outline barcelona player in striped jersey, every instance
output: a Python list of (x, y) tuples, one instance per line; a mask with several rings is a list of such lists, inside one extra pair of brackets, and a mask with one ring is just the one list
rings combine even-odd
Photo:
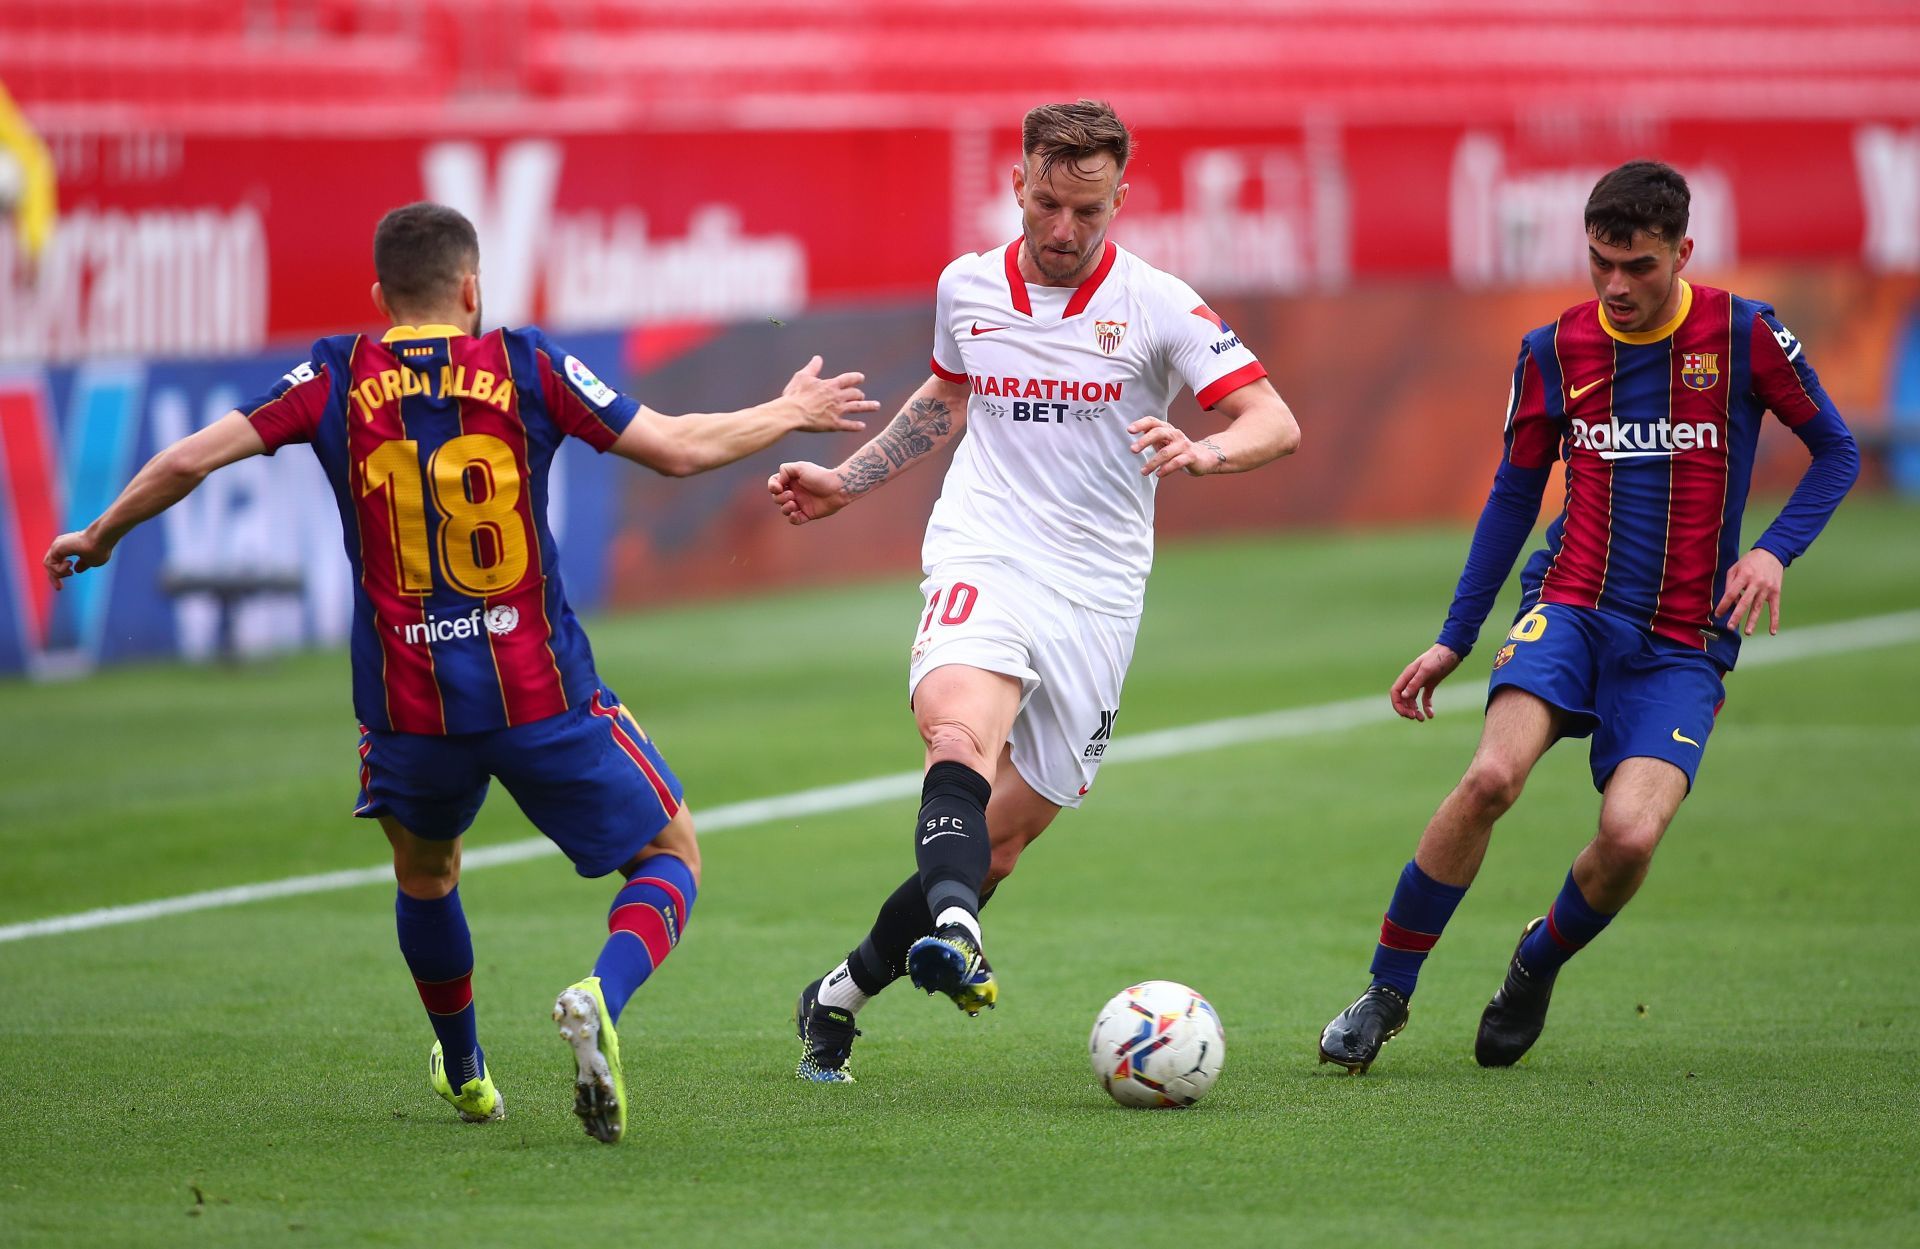
[[(1590, 737), (1591, 776), (1602, 797), (1597, 833), (1579, 854), (1544, 916), (1530, 922), (1479, 1025), (1474, 1053), (1481, 1066), (1511, 1066), (1538, 1040), (1559, 968), (1602, 931), (1641, 886), (1656, 848), (1696, 778), (1742, 638), (1764, 617), (1777, 633), (1783, 570), (1813, 542), (1858, 474), (1857, 446), (1793, 335), (1765, 304), (1687, 282), (1689, 190), (1679, 172), (1646, 160), (1618, 167), (1595, 184), (1584, 214), (1595, 299), (1525, 336), (1513, 377), (1501, 460), (1439, 641), (1405, 668), (1390, 690), (1395, 712), (1416, 722), (1432, 717), (1434, 688), (1463, 662), (1532, 528), (1554, 461), (1565, 459), (1566, 507), (1523, 572), (1521, 611), (1495, 657), (1482, 737), (1468, 771), (1428, 824), (1389, 901), (1365, 992), (1323, 1030), (1320, 1057), (1362, 1074), (1406, 1023), (1419, 969), (1480, 867), (1494, 822), (1514, 804), (1533, 766), (1559, 738)], [(1804, 443), (1812, 460), (1782, 511), (1742, 555), (1741, 526), (1760, 426), (1769, 410)]]
[(680, 940), (695, 902), (701, 859), (681, 786), (653, 742), (596, 671), (586, 636), (568, 604), (547, 519), (549, 466), (568, 435), (674, 477), (701, 472), (767, 447), (787, 432), (862, 429), (852, 415), (873, 410), (856, 372), (823, 378), (817, 356), (772, 401), (731, 413), (666, 417), (613, 390), (535, 327), (481, 333), (478, 236), (463, 215), (424, 202), (389, 212), (374, 233), (375, 303), (393, 325), (385, 334), (330, 336), (268, 392), (159, 453), (91, 527), (56, 538), (44, 561), (57, 589), (62, 578), (105, 563), (125, 533), (185, 497), (212, 469), (297, 442), (311, 444), (333, 486), (356, 584), (351, 652), (355, 711), (360, 719), (358, 816), (379, 820), (393, 848), (399, 942), (434, 1031), (428, 1082), (469, 1123), (502, 1118), (505, 1108), (480, 1047), (471, 981), (474, 954), (458, 891), (460, 843), (495, 777), (584, 876), (623, 875), (608, 916), (609, 936), (590, 974), (558, 995), (553, 1015), (575, 1058), (575, 1111), (597, 1140), (618, 1142), (627, 1112), (615, 1024), (628, 1000)]

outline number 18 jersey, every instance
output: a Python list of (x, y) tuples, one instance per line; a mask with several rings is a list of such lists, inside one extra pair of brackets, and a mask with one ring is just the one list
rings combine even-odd
[(604, 453), (639, 410), (635, 401), (614, 391), (534, 328), (494, 331), (475, 339), (447, 326), (396, 326), (380, 339), (348, 334), (318, 340), (311, 358), (242, 409), (272, 453), (288, 443), (311, 443), (334, 489), (356, 587), (351, 649), (356, 713), (367, 728), (432, 735), (486, 732), (554, 716), (590, 698), (598, 683), (587, 639), (566, 600), (547, 516), (549, 468), (562, 438), (572, 434)]

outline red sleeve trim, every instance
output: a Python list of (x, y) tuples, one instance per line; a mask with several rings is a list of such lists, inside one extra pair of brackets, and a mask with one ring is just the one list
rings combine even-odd
[(969, 383), (969, 377), (964, 373), (958, 373), (948, 370), (942, 366), (936, 358), (931, 358), (930, 363), (933, 374), (950, 383), (964, 385)]
[(1240, 387), (1268, 376), (1264, 366), (1256, 360), (1240, 367), (1209, 384), (1195, 396), (1202, 409), (1211, 409), (1219, 400)]

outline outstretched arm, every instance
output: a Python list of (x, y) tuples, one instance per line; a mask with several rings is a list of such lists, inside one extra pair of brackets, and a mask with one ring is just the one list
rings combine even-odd
[(849, 414), (876, 411), (879, 403), (865, 399), (859, 387), (865, 376), (855, 371), (828, 378), (820, 377), (822, 359), (817, 356), (791, 378), (779, 398), (734, 412), (670, 416), (643, 406), (609, 449), (668, 476), (687, 476), (731, 463), (768, 446), (789, 432), (860, 430), (866, 425)]
[(767, 481), (770, 494), (792, 525), (824, 518), (928, 458), (955, 438), (964, 426), (969, 389), (962, 383), (951, 382), (931, 375), (883, 431), (833, 470), (807, 462), (787, 463)]
[(209, 473), (222, 466), (266, 451), (266, 445), (252, 423), (240, 411), (231, 411), (217, 421), (161, 450), (141, 469), (114, 502), (84, 530), (57, 536), (42, 562), (57, 591), (64, 578), (108, 562), (117, 543), (137, 525), (156, 516), (191, 493)]

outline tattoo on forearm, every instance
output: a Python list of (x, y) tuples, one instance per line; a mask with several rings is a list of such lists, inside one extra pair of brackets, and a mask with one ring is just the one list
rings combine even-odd
[(930, 452), (952, 429), (952, 413), (945, 403), (935, 398), (918, 398), (901, 411), (883, 432), (852, 458), (841, 475), (842, 485), (849, 495), (861, 495), (883, 483), (896, 471)]
[(1201, 440), (1194, 445), (1198, 447), (1204, 447), (1211, 451), (1217, 458), (1217, 463), (1222, 464), (1226, 463), (1228, 458), (1226, 452), (1216, 444), (1211, 438)]

